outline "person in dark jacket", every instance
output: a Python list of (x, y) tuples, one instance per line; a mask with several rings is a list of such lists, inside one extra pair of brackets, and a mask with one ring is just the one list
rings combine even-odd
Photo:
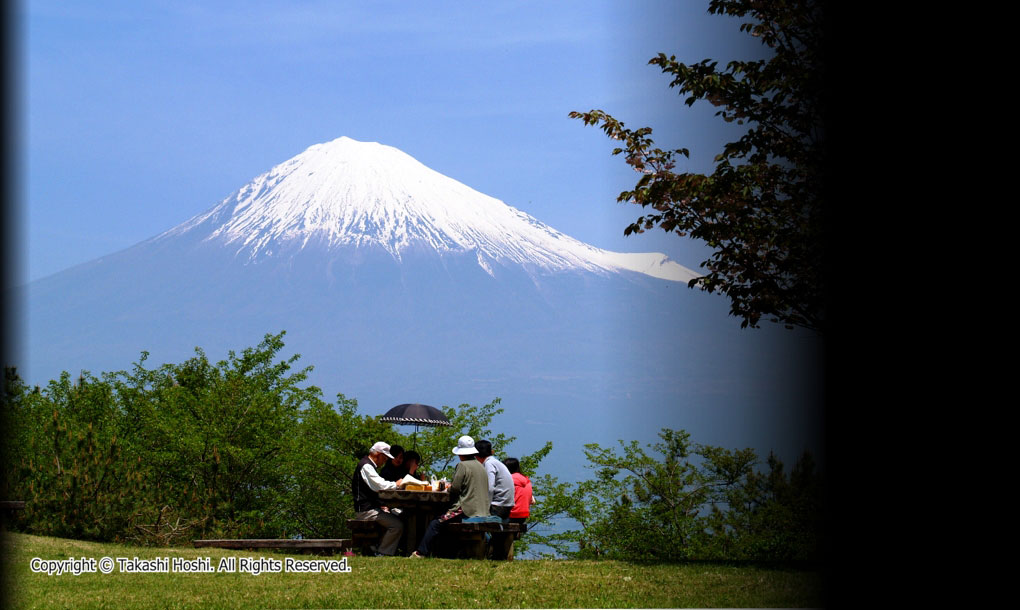
[(382, 478), (376, 470), (391, 458), (390, 447), (386, 442), (377, 442), (371, 448), (368, 455), (360, 461), (352, 478), (352, 493), (356, 520), (379, 521), (386, 529), (376, 552), (380, 555), (389, 556), (394, 555), (403, 531), (404, 524), (399, 518), (390, 513), (388, 508), (382, 505), (377, 492), (384, 489), (396, 489), (402, 481), (388, 481)]
[(379, 473), (382, 478), (388, 481), (396, 481), (408, 473), (405, 462), (404, 448), (399, 445), (392, 445), (389, 452), (392, 457), (382, 468)]
[(408, 451), (404, 453), (403, 466), (405, 470), (403, 476), (410, 476), (423, 481), (427, 481), (427, 474), (420, 467), (421, 459), (420, 455), (415, 451)]

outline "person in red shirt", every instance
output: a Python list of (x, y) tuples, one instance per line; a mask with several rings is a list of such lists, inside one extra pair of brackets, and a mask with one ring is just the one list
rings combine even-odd
[(531, 482), (529, 478), (520, 472), (519, 460), (515, 458), (507, 458), (503, 462), (511, 474), (514, 484), (514, 494), (515, 502), (509, 516), (510, 522), (522, 524), (526, 527), (526, 521), (530, 514), (530, 505), (535, 503)]

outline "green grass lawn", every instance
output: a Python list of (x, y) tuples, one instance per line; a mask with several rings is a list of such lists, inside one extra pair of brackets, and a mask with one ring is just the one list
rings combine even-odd
[(545, 560), (502, 562), (466, 560), (349, 557), (350, 573), (211, 573), (121, 573), (115, 568), (111, 574), (51, 575), (31, 572), (31, 559), (103, 558), (210, 558), (214, 568), (222, 557), (315, 558), (309, 555), (290, 555), (266, 551), (253, 553), (212, 549), (138, 547), (8, 533), (3, 554), (8, 602), (16, 608), (56, 607), (167, 608), (201, 607), (224, 608), (309, 608), (334, 607), (383, 608), (714, 607), (818, 607), (823, 606), (821, 576), (815, 571), (739, 567), (707, 564), (655, 565), (610, 561)]

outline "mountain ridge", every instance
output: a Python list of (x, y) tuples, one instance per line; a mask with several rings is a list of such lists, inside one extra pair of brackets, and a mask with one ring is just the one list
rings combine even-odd
[(309, 148), (248, 182), (215, 206), (147, 241), (159, 242), (196, 233), (205, 242), (216, 242), (235, 250), (235, 255), (252, 264), (285, 251), (294, 252), (316, 242), (328, 248), (380, 247), (399, 262), (408, 250), (424, 247), (441, 254), (473, 252), (479, 266), (492, 276), (496, 265), (524, 265), (539, 273), (581, 270), (598, 273), (632, 271), (666, 280), (686, 282), (699, 275), (659, 253), (621, 253), (601, 249), (570, 237), (523, 212), (429, 168), (396, 148), (373, 142), (360, 142), (344, 136)]
[[(467, 196), (429, 201), (411, 192), (415, 201), (440, 216), (435, 206), (487, 201), (499, 212), (482, 216), (496, 229), (431, 241), (410, 239), (410, 232), (389, 234), (407, 239), (396, 256), (381, 243), (336, 243), (310, 222), (326, 223), (326, 210), (302, 227), (300, 218), (316, 209), (312, 204), (287, 215), (294, 198), (272, 190), (304, 166), (298, 161), (274, 174), (270, 170), (206, 212), (138, 244), (23, 285), (25, 308), (23, 356), (17, 367), (29, 383), (42, 384), (63, 372), (128, 370), (144, 350), (152, 363), (181, 362), (200, 347), (213, 358), (256, 344), (265, 334), (286, 331), (286, 354), (302, 354), (301, 364), (315, 366), (307, 380), (332, 396), (339, 392), (358, 399), (370, 415), (404, 402), (483, 404), (498, 395), (508, 407), (504, 430), (526, 442), (555, 438), (564, 454), (583, 456), (579, 426), (586, 441), (611, 442), (622, 437), (653, 439), (661, 426), (683, 428), (708, 442), (747, 447), (764, 427), (796, 446), (802, 437), (787, 424), (802, 416), (805, 399), (798, 377), (811, 366), (798, 355), (814, 340), (775, 329), (742, 331), (728, 314), (724, 298), (601, 260), (583, 258), (597, 250), (551, 230), (493, 198), (479, 199), (450, 178), (438, 182)], [(402, 173), (392, 165), (380, 168), (414, 184), (434, 177), (413, 166)], [(291, 184), (312, 198), (327, 195), (306, 180)], [(528, 254), (533, 244), (553, 249), (521, 264), (513, 256)], [(255, 214), (258, 204), (283, 205), (278, 214)], [(511, 223), (508, 237), (497, 232), (503, 218)], [(379, 210), (399, 208), (398, 202), (377, 202)], [(391, 212), (387, 226), (394, 229), (400, 225)], [(440, 221), (435, 231), (458, 229)], [(376, 189), (390, 197), (399, 187)], [(329, 147), (311, 148), (313, 158)], [(434, 244), (453, 244), (439, 252)]]

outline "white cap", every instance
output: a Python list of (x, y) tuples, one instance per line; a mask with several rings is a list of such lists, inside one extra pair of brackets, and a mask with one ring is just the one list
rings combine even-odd
[(475, 441), (469, 436), (465, 435), (458, 438), (458, 446), (452, 449), (452, 453), (459, 455), (467, 455), (476, 454), (479, 452), (475, 447)]
[(370, 453), (381, 453), (388, 457), (388, 458), (393, 459), (393, 457), (390, 453), (390, 445), (384, 442), (377, 442), (370, 448)]

